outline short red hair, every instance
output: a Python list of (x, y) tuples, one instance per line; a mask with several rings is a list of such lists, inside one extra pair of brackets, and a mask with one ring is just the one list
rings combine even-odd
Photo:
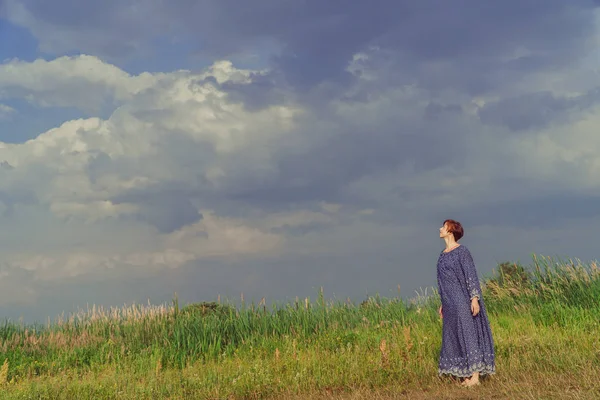
[(443, 225), (446, 225), (447, 227), (448, 232), (452, 233), (456, 241), (460, 240), (464, 235), (464, 230), (460, 222), (450, 219), (448, 219), (444, 221)]

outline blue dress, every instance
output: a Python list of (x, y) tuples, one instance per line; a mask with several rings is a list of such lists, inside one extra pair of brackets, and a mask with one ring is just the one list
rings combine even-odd
[[(438, 375), (448, 374), (460, 377), (469, 377), (478, 371), (483, 375), (495, 374), (495, 363), (494, 344), (490, 326), (477, 274), (471, 253), (463, 244), (448, 252), (441, 251), (437, 265), (437, 274), (438, 288), (441, 299), (443, 316), (442, 343), (439, 359)], [(480, 311), (474, 318), (471, 311), (471, 300), (475, 297), (479, 297)]]

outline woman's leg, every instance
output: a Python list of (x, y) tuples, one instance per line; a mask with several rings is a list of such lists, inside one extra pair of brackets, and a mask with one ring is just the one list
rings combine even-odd
[(465, 379), (465, 381), (461, 384), (464, 386), (468, 387), (480, 384), (479, 379), (479, 372), (477, 371), (469, 378)]

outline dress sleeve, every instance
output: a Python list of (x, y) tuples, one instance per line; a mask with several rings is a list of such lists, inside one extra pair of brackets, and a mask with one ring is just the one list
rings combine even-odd
[(467, 289), (471, 300), (476, 297), (481, 299), (481, 289), (480, 284), (472, 256), (470, 252), (467, 248), (464, 248), (459, 257), (460, 263), (466, 282)]

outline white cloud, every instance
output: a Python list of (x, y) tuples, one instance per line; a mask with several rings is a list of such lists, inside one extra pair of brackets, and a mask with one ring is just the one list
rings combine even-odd
[[(169, 234), (161, 235), (139, 226), (129, 232), (140, 236), (133, 240), (129, 240), (126, 249), (116, 243), (123, 238), (105, 238), (103, 243), (86, 242), (83, 248), (75, 249), (67, 243), (67, 239), (73, 240), (73, 235), (66, 234), (61, 246), (54, 250), (34, 254), (30, 251), (9, 253), (4, 256), (4, 263), (12, 267), (32, 272), (37, 279), (56, 280), (92, 273), (94, 269), (133, 267), (149, 269), (162, 268), (177, 268), (188, 262), (203, 259), (219, 258), (232, 259), (240, 257), (265, 256), (279, 248), (283, 239), (276, 235), (249, 226), (243, 221), (230, 218), (218, 217), (209, 211), (204, 211), (202, 220)], [(108, 235), (115, 234), (122, 224), (113, 224), (112, 230), (104, 233)], [(93, 226), (88, 226), (87, 230), (98, 230)], [(80, 233), (83, 227), (78, 227)]]
[(600, 156), (597, 150), (600, 146), (600, 138), (597, 133), (600, 129), (600, 107), (596, 106), (588, 112), (580, 114), (578, 118), (571, 124), (554, 127), (540, 131), (530, 136), (512, 141), (512, 149), (520, 156), (522, 169), (531, 179), (544, 180), (562, 185), (565, 189), (586, 190), (600, 194)]
[[(283, 242), (281, 235), (270, 233), (270, 226), (253, 225), (246, 220), (219, 216), (200, 202), (196, 211), (203, 216), (199, 221), (187, 224), (170, 233), (161, 233), (151, 226), (136, 220), (144, 206), (144, 200), (114, 200), (128, 193), (162, 185), (199, 183), (193, 190), (208, 192), (226, 184), (232, 175), (249, 172), (262, 173), (269, 170), (269, 159), (273, 150), (263, 145), (268, 142), (282, 140), (294, 125), (293, 118), (297, 110), (279, 105), (255, 112), (246, 111), (242, 104), (229, 103), (226, 95), (210, 83), (197, 83), (212, 75), (220, 83), (228, 81), (247, 82), (248, 72), (235, 69), (229, 62), (218, 62), (202, 73), (177, 72), (157, 78), (149, 75), (132, 77), (115, 67), (86, 56), (58, 59), (50, 62), (16, 63), (0, 66), (0, 86), (11, 89), (13, 94), (28, 91), (56, 101), (55, 105), (75, 104), (69, 93), (87, 92), (92, 84), (96, 92), (110, 92), (122, 103), (106, 120), (99, 118), (71, 120), (22, 144), (0, 143), (0, 162), (9, 167), (0, 169), (0, 204), (5, 215), (10, 207), (20, 229), (10, 225), (7, 218), (0, 230), (28, 241), (27, 247), (5, 247), (2, 258), (13, 267), (31, 271), (38, 279), (55, 279), (82, 274), (99, 267), (137, 266), (142, 267), (177, 267), (187, 262), (205, 258), (265, 255), (277, 251)], [(29, 193), (32, 204), (24, 207), (19, 200), (1, 198), (1, 193)], [(157, 213), (171, 205), (158, 205)], [(45, 80), (45, 87), (36, 87)]]
[(116, 104), (130, 99), (136, 94), (156, 84), (162, 75), (145, 73), (135, 76), (131, 76), (117, 67), (103, 62), (96, 57), (83, 55), (70, 57), (66, 56), (49, 61), (39, 59), (32, 62), (13, 60), (0, 65), (0, 98), (15, 98), (24, 99), (33, 104), (44, 107), (56, 106), (65, 107), (73, 107), (92, 112), (97, 111), (107, 102)]
[[(22, 185), (27, 182), (38, 198), (60, 214), (68, 215), (70, 206), (75, 214), (88, 210), (88, 214), (125, 211), (132, 209), (109, 204), (106, 199), (128, 190), (145, 187), (167, 181), (187, 183), (190, 179), (200, 176), (217, 185), (231, 173), (233, 168), (253, 169), (254, 165), (238, 166), (227, 163), (232, 158), (240, 159), (240, 153), (248, 153), (255, 163), (269, 158), (269, 148), (261, 148), (265, 141), (283, 136), (293, 125), (292, 118), (297, 111), (286, 107), (276, 106), (254, 113), (247, 112), (241, 104), (230, 104), (223, 93), (209, 83), (196, 84), (208, 76), (213, 76), (220, 82), (227, 80), (241, 82), (247, 79), (247, 72), (234, 69), (230, 63), (221, 62), (200, 74), (182, 73), (165, 74), (161, 81), (149, 79), (140, 87), (138, 77), (130, 77), (115, 67), (92, 59), (100, 71), (110, 71), (114, 79), (97, 78), (98, 91), (117, 89), (124, 91), (117, 97), (123, 101), (130, 99), (115, 110), (107, 120), (92, 118), (69, 121), (22, 144), (0, 144), (0, 159), (14, 168), (1, 185), (6, 187), (13, 183)], [(72, 86), (79, 91), (85, 91), (89, 77), (82, 73), (85, 79), (69, 81), (68, 75), (76, 75), (81, 70), (78, 59), (70, 59), (66, 68), (76, 71), (67, 73), (67, 77), (49, 86), (48, 94), (58, 92), (58, 98), (66, 86)], [(176, 158), (180, 155), (162, 148), (172, 139), (183, 138), (193, 149), (180, 148), (172, 150), (182, 151), (197, 150), (207, 157), (191, 160), (195, 165), (184, 165)], [(92, 159), (101, 154), (107, 158), (106, 168), (91, 180), (86, 169)], [(57, 77), (62, 75), (51, 63), (44, 62), (34, 69), (40, 76)], [(29, 80), (11, 80), (5, 75), (5, 84), (18, 90), (35, 87)], [(41, 179), (34, 184), (28, 180), (36, 180), (33, 170), (41, 170), (47, 179)], [(19, 73), (26, 77), (28, 68), (37, 65), (35, 61)], [(83, 201), (86, 207), (78, 207), (76, 201)], [(81, 56), (85, 63), (90, 60), (85, 56)], [(149, 90), (141, 93), (142, 86)]]
[[(81, 55), (79, 56), (64, 56), (49, 61), (41, 59), (29, 62), (16, 59), (0, 64), (0, 99), (22, 99), (41, 107), (71, 107), (92, 113), (98, 112), (104, 107), (113, 108), (133, 101), (135, 96), (139, 97), (135, 101), (139, 103), (143, 102), (144, 91), (164, 87), (165, 91), (160, 93), (154, 100), (154, 106), (161, 108), (177, 103), (206, 99), (202, 96), (223, 96), (217, 92), (201, 88), (202, 93), (194, 93), (185, 86), (193, 84), (193, 80), (202, 80), (209, 76), (221, 83), (226, 81), (237, 82), (248, 82), (249, 71), (238, 70), (228, 61), (217, 62), (205, 71), (194, 74), (184, 70), (167, 73), (142, 73), (138, 75), (131, 75), (111, 64), (106, 63), (94, 56)], [(9, 107), (0, 104), (0, 115), (14, 111)]]
[(0, 120), (4, 119), (8, 119), (16, 110), (15, 109), (11, 107), (0, 103)]

